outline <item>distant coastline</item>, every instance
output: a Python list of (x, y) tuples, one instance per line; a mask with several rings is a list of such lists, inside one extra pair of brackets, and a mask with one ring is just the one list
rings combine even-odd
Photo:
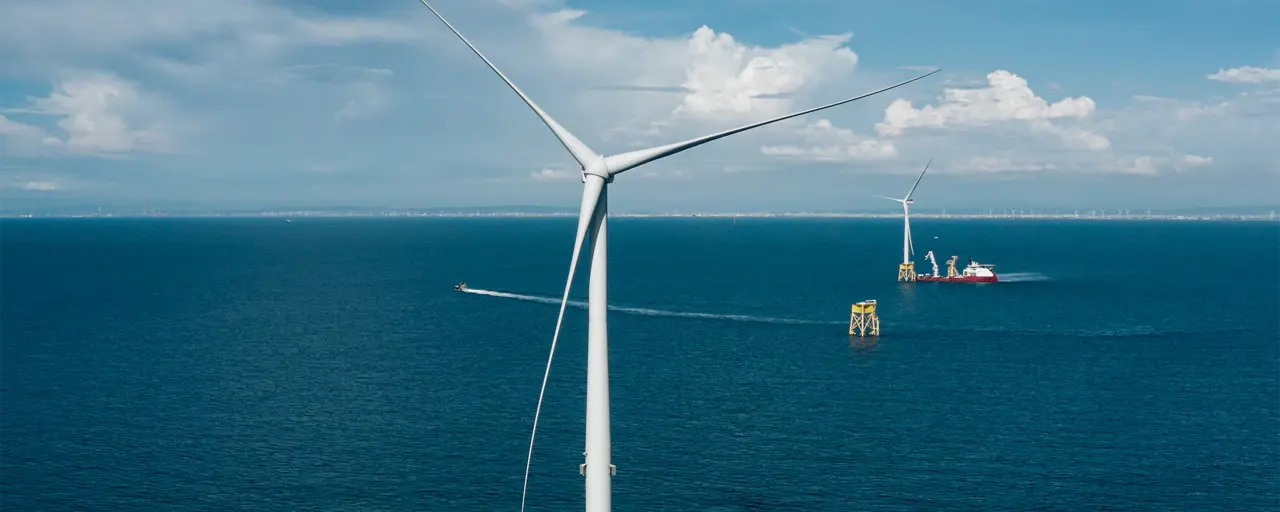
[[(0, 214), (2, 219), (45, 219), (102, 218), (131, 219), (154, 218), (260, 218), (285, 219), (312, 218), (544, 218), (577, 217), (577, 212), (453, 211), (411, 211), (348, 212), (315, 210), (292, 211), (232, 212), (203, 212), (181, 213), (177, 212), (120, 214), (114, 213), (26, 213), (22, 214), (10, 213)], [(1090, 210), (1077, 213), (983, 213), (913, 213), (911, 217), (919, 219), (978, 220), (1008, 220), (1153, 221), (1280, 221), (1274, 213), (1257, 214), (1207, 213), (1198, 214), (1180, 213), (1105, 213)], [(641, 218), (682, 219), (686, 218), (745, 219), (901, 219), (901, 214), (888, 213), (802, 212), (682, 213), (640, 213), (610, 212), (610, 218)]]

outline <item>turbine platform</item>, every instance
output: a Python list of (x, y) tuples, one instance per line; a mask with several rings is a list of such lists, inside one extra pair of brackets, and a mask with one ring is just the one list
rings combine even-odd
[(867, 300), (853, 304), (851, 310), (851, 317), (849, 329), (849, 335), (862, 337), (871, 336), (879, 336), (880, 324), (876, 308), (877, 304), (877, 300)]
[(908, 262), (899, 264), (898, 282), (916, 282), (917, 276), (915, 269), (914, 262)]

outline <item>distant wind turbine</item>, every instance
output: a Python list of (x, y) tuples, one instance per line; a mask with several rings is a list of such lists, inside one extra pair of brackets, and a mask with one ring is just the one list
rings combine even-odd
[(587, 512), (605, 512), (611, 510), (611, 441), (607, 325), (607, 185), (613, 182), (616, 175), (645, 164), (733, 134), (848, 103), (899, 87), (937, 73), (940, 69), (875, 91), (821, 106), (681, 142), (613, 155), (599, 155), (541, 109), (425, 0), (419, 0), (452, 32), (520, 97), (551, 131), (580, 166), (584, 185), (576, 234), (568, 274), (533, 423), (522, 494), (523, 511), (534, 439), (544, 393), (574, 275), (584, 241), (589, 235), (591, 257), (588, 302), (588, 359), (585, 464), (580, 468), (585, 477), (585, 500)]
[(901, 199), (884, 196), (878, 196), (878, 197), (900, 203), (903, 207), (904, 215), (903, 264), (911, 263), (910, 258), (914, 253), (911, 235), (909, 219), (909, 206), (915, 202), (911, 197), (931, 163), (930, 158), (921, 174), (906, 195)]

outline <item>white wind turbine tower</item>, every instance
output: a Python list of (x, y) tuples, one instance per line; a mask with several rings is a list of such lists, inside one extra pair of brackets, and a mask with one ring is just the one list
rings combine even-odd
[(904, 217), (903, 260), (900, 269), (898, 281), (915, 281), (914, 263), (911, 260), (911, 256), (914, 254), (910, 228), (909, 215), (909, 206), (915, 202), (911, 197), (931, 163), (930, 158), (921, 174), (906, 195), (901, 199), (884, 196), (877, 196), (879, 197), (900, 203), (903, 207)]
[(541, 109), (425, 0), (420, 1), (527, 104), (550, 130), (582, 168), (583, 193), (573, 251), (534, 420), (525, 472), (525, 490), (522, 494), (522, 511), (524, 507), (534, 438), (546, 383), (583, 242), (589, 235), (591, 257), (588, 299), (588, 358), (585, 462), (579, 470), (585, 477), (585, 502), (587, 512), (605, 512), (611, 510), (611, 443), (609, 381), (607, 341), (607, 188), (616, 175), (639, 166), (733, 134), (851, 102), (893, 89), (935, 74), (938, 70), (868, 93), (817, 107), (681, 142), (613, 155), (599, 155)]

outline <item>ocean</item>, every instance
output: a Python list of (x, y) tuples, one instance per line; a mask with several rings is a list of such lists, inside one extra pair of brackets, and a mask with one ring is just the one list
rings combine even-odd
[[(1280, 508), (1280, 224), (1264, 222), (1086, 221), (917, 219), (913, 224), (919, 270), (926, 250), (992, 264), (1006, 282), (986, 285), (894, 282), (901, 251), (901, 221), (865, 219), (617, 219), (610, 223), (610, 318), (615, 510), (778, 511), (1274, 511)], [(0, 221), (0, 511), (470, 511), (518, 510), (530, 426), (565, 274), (576, 221), (567, 218), (421, 219), (20, 219)], [(570, 307), (542, 413), (530, 479), (529, 510), (581, 510), (585, 392), (585, 310)], [(848, 336), (850, 304), (877, 299), (883, 335), (862, 340)], [(585, 302), (587, 272), (583, 266), (573, 296)], [(460, 280), (488, 294), (453, 291)]]

